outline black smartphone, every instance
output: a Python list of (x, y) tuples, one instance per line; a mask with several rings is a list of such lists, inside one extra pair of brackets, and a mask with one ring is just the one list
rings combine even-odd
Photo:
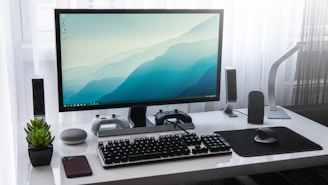
[(66, 156), (62, 158), (62, 161), (66, 175), (69, 178), (80, 177), (84, 176), (88, 176), (92, 175), (92, 171), (89, 164), (87, 159), (86, 156), (82, 155), (78, 156)]

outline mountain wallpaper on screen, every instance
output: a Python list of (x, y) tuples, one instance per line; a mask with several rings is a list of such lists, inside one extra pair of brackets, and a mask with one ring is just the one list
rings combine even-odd
[[(109, 103), (150, 100), (159, 101), (169, 99), (177, 99), (186, 97), (195, 97), (212, 95), (216, 95), (216, 83), (217, 75), (218, 45), (218, 16), (213, 16), (182, 34), (150, 47), (127, 52), (124, 58), (124, 53), (120, 53), (119, 57), (113, 57), (105, 58), (96, 65), (80, 67), (66, 70), (63, 73), (64, 104), (74, 104), (95, 102), (100, 103)], [(113, 60), (117, 62), (111, 63), (107, 62)]]
[[(196, 85), (203, 77), (207, 75), (214, 77), (214, 78), (206, 83), (208, 85), (203, 87), (203, 91), (205, 92), (215, 87), (216, 74), (206, 74), (211, 72), (211, 68), (216, 67), (217, 56), (216, 55), (206, 58), (202, 58), (202, 54), (210, 54), (211, 48), (215, 48), (216, 40), (214, 40), (195, 42), (197, 43), (180, 44), (171, 48), (164, 54), (149, 62), (145, 63), (139, 67), (115, 90), (99, 99), (99, 102), (109, 102), (114, 100), (127, 101), (134, 99), (144, 100), (146, 99), (163, 100), (168, 98), (181, 96), (186, 89), (196, 89), (191, 87)], [(195, 92), (189, 92), (190, 96), (199, 96), (200, 94)], [(209, 48), (201, 52), (196, 52), (200, 48)], [(211, 91), (211, 93), (203, 94), (204, 95), (215, 94), (215, 91)], [(186, 55), (181, 55), (181, 53), (186, 53)]]

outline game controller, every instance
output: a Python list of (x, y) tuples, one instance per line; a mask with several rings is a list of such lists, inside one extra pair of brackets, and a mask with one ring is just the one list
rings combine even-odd
[(97, 135), (97, 134), (99, 130), (102, 125), (110, 125), (113, 129), (117, 129), (132, 128), (133, 126), (127, 119), (120, 117), (114, 114), (111, 116), (102, 116), (96, 115), (96, 117), (91, 120), (91, 130), (93, 134)]
[(168, 119), (173, 118), (177, 118), (175, 119), (180, 120), (184, 123), (190, 123), (192, 122), (192, 118), (186, 113), (178, 110), (178, 109), (173, 110), (175, 111), (166, 111), (158, 110), (160, 111), (155, 114), (155, 119), (156, 125), (163, 125), (165, 120)]

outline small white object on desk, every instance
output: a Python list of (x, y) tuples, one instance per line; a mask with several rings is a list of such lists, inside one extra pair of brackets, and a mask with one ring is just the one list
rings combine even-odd
[(79, 144), (83, 143), (86, 139), (87, 137), (87, 133), (83, 129), (75, 128), (71, 128), (63, 131), (60, 135), (60, 139), (66, 144), (75, 145), (75, 144)]

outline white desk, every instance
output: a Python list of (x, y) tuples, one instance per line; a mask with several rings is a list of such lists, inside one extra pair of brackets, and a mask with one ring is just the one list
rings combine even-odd
[[(196, 127), (194, 131), (199, 134), (208, 134), (217, 131), (243, 129), (249, 128), (277, 126), (284, 126), (289, 128), (322, 146), (324, 150), (253, 157), (241, 157), (234, 152), (230, 155), (215, 156), (202, 158), (181, 160), (129, 166), (110, 169), (103, 169), (97, 155), (96, 150), (98, 138), (92, 135), (90, 131), (90, 125), (86, 124), (79, 124), (79, 127), (83, 127), (88, 133), (87, 143), (79, 145), (73, 146), (63, 144), (59, 138), (59, 134), (63, 129), (75, 127), (78, 125), (52, 125), (52, 133), (57, 137), (54, 143), (54, 152), (51, 164), (50, 166), (40, 167), (33, 168), (29, 162), (24, 133), (20, 131), (18, 139), (18, 164), (20, 164), (18, 170), (18, 184), (22, 185), (27, 184), (35, 185), (54, 184), (68, 185), (83, 184), (109, 184), (113, 185), (138, 184), (152, 184), (161, 185), (176, 184), (218, 179), (242, 175), (254, 174), (282, 170), (294, 169), (298, 168), (324, 165), (328, 165), (328, 128), (310, 120), (290, 111), (286, 111), (293, 119), (264, 119), (264, 125), (255, 125), (247, 123), (247, 117), (238, 113), (238, 118), (231, 118), (218, 111), (211, 112), (195, 113), (190, 114)], [(93, 175), (88, 177), (74, 178), (70, 179), (66, 178), (62, 165), (61, 157), (70, 155), (86, 155), (93, 171)], [(148, 133), (147, 137), (164, 133)], [(132, 137), (137, 135), (130, 135), (118, 137)], [(244, 108), (240, 111), (247, 112)]]

